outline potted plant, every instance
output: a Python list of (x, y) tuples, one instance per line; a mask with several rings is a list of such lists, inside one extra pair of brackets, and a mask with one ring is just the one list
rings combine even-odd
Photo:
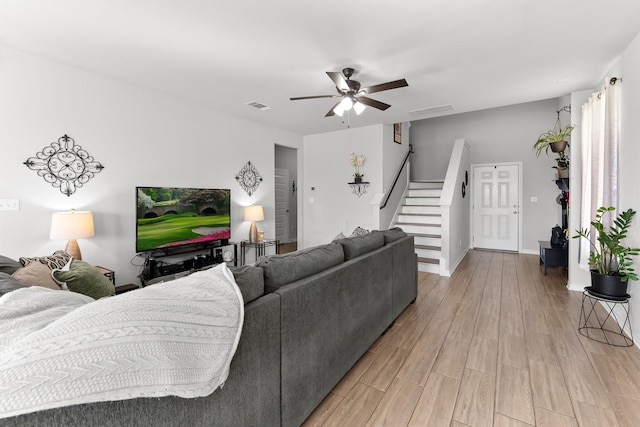
[(354, 182), (357, 183), (362, 183), (362, 179), (363, 175), (360, 171), (360, 167), (364, 165), (365, 157), (362, 155), (358, 156), (354, 153), (353, 152), (350, 156), (350, 162), (352, 166), (353, 166), (355, 170), (354, 177)]
[(569, 178), (569, 158), (565, 155), (564, 151), (558, 152), (558, 156), (555, 160), (557, 165), (552, 167), (557, 170), (558, 179), (565, 178)]
[(561, 128), (558, 120), (553, 129), (543, 133), (539, 136), (533, 147), (538, 158), (543, 151), (548, 154), (549, 148), (553, 152), (559, 153), (564, 151), (569, 145), (566, 139), (567, 139), (575, 128), (572, 124)]
[(600, 207), (597, 211), (595, 220), (590, 222), (596, 233), (597, 246), (590, 238), (590, 229), (576, 230), (577, 234), (573, 238), (586, 238), (591, 246), (589, 261), (591, 268), (591, 288), (586, 288), (589, 292), (597, 296), (616, 300), (625, 299), (627, 295), (628, 279), (639, 280), (633, 266), (633, 256), (640, 254), (640, 248), (635, 248), (623, 246), (622, 241), (626, 236), (636, 211), (629, 209), (618, 214), (610, 227), (605, 227), (603, 220), (605, 214), (615, 211), (615, 207)]

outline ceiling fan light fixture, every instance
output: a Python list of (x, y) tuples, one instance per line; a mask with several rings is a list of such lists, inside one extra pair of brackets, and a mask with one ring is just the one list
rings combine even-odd
[(349, 97), (344, 97), (340, 104), (339, 104), (344, 111), (347, 111), (351, 109), (353, 105), (354, 104), (352, 99)]
[(339, 116), (342, 117), (345, 111), (347, 111), (351, 109), (353, 105), (353, 101), (348, 97), (344, 97), (343, 99), (333, 110), (334, 113)]
[(409, 86), (405, 79), (401, 79), (378, 84), (362, 88), (360, 82), (350, 79), (356, 70), (350, 68), (346, 68), (339, 72), (327, 71), (326, 73), (334, 83), (338, 94), (330, 95), (321, 95), (297, 97), (291, 97), (290, 100), (300, 100), (320, 98), (342, 98), (337, 104), (333, 105), (329, 111), (324, 116), (329, 117), (336, 115), (342, 117), (345, 111), (353, 110), (359, 115), (364, 111), (367, 106), (383, 111), (392, 106), (363, 95), (365, 95)]

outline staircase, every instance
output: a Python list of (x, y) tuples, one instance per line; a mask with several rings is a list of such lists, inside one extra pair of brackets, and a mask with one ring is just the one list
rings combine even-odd
[(415, 246), (415, 252), (418, 257), (418, 271), (440, 274), (441, 238), (441, 215), (440, 198), (444, 181), (440, 180), (429, 181), (411, 182), (405, 201), (401, 207), (394, 226), (400, 227), (408, 234), (414, 236)]

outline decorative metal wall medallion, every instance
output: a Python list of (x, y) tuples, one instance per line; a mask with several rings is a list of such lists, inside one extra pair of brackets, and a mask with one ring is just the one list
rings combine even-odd
[(102, 164), (94, 160), (81, 146), (76, 144), (72, 138), (65, 134), (56, 141), (51, 143), (50, 146), (44, 148), (33, 157), (28, 158), (24, 163), (29, 169), (37, 171), (38, 175), (42, 177), (55, 188), (59, 188), (60, 192), (68, 196), (74, 193), (78, 187), (79, 189), (104, 168)]
[(257, 170), (249, 160), (243, 167), (237, 175), (236, 178), (239, 184), (245, 191), (250, 196), (254, 193), (263, 179)]

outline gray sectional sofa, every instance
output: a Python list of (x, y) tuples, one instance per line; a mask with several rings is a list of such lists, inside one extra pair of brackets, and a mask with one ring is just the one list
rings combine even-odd
[(417, 262), (412, 238), (397, 228), (338, 240), (331, 243), (287, 254), (261, 257), (255, 266), (238, 267), (232, 270), (245, 300), (245, 322), (237, 351), (232, 362), (229, 377), (223, 388), (206, 397), (193, 399), (170, 397), (155, 399), (144, 398), (110, 402), (101, 402), (48, 410), (0, 420), (0, 426), (295, 426), (301, 424), (354, 364), (417, 296)]

